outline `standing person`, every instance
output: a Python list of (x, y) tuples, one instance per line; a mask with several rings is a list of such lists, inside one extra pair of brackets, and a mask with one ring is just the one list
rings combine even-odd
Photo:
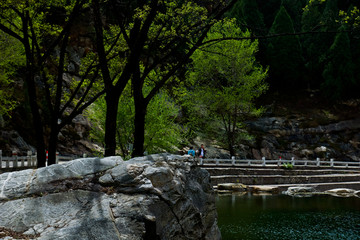
[(193, 147), (189, 147), (191, 148), (188, 150), (188, 155), (192, 155), (191, 156), (195, 157), (195, 149), (194, 151)]
[(206, 151), (203, 144), (201, 144), (201, 146), (198, 151), (199, 157), (201, 158), (205, 158), (206, 152)]

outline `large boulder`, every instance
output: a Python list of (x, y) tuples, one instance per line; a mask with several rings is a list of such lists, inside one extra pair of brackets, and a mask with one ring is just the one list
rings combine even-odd
[(221, 239), (217, 223), (214, 193), (209, 181), (210, 177), (207, 171), (201, 169), (185, 157), (163, 154), (165, 155), (154, 155), (123, 161), (120, 157), (79, 159), (64, 164), (54, 165), (41, 169), (6, 173), (0, 175), (0, 239), (8, 239), (128, 239)]

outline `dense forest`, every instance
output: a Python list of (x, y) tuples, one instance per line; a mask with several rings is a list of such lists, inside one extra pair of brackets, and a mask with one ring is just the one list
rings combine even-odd
[[(331, 102), (357, 97), (360, 89), (360, 75), (356, 68), (360, 64), (359, 1), (351, 0), (250, 0), (222, 1), (218, 0), (194, 1), (151, 0), (147, 1), (57, 0), (51, 1), (15, 0), (3, 0), (0, 4), (0, 126), (3, 133), (14, 128), (28, 142), (36, 148), (40, 167), (45, 165), (45, 149), (49, 149), (49, 164), (55, 163), (55, 155), (59, 142), (65, 141), (66, 136), (77, 138), (71, 129), (76, 120), (84, 116), (90, 122), (89, 135), (82, 136), (101, 146), (100, 153), (108, 156), (118, 154), (127, 157), (165, 151), (174, 152), (177, 148), (188, 144), (198, 135), (208, 138), (213, 138), (232, 155), (236, 154), (237, 143), (253, 138), (246, 130), (245, 120), (258, 118), (265, 110), (255, 102), (259, 97), (268, 92), (295, 92), (305, 90), (317, 90)], [(1, 135), (0, 147), (9, 143)]]
[[(284, 0), (262, 1), (248, 1), (244, 0), (237, 2), (228, 15), (237, 19), (239, 24), (245, 29), (250, 29), (254, 36), (268, 36), (260, 40), (260, 50), (257, 57), (262, 64), (270, 66), (270, 75), (268, 80), (272, 88), (280, 90), (287, 89), (320, 89), (324, 95), (336, 100), (358, 96), (359, 86), (359, 75), (355, 68), (359, 62), (359, 32), (354, 30), (352, 23), (357, 20), (341, 17), (344, 13), (355, 14), (357, 10), (353, 10), (355, 5), (360, 6), (358, 1), (339, 1), (335, 0), (325, 1), (310, 1), (302, 0), (288, 1)], [(276, 37), (277, 34), (289, 33), (288, 36)]]

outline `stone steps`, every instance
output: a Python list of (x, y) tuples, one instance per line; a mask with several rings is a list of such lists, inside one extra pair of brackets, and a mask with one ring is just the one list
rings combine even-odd
[(240, 183), (248, 186), (251, 192), (253, 187), (260, 186), (274, 188), (278, 189), (280, 191), (285, 191), (288, 187), (297, 186), (310, 186), (323, 191), (336, 188), (349, 188), (357, 190), (360, 190), (360, 168), (352, 168), (340, 167), (332, 168), (323, 166), (319, 167), (311, 167), (297, 166), (292, 169), (284, 169), (275, 165), (273, 166), (264, 166), (229, 167), (220, 166), (206, 167), (205, 169), (210, 173), (211, 183), (215, 188), (218, 184), (227, 183)]
[(282, 184), (294, 184), (317, 183), (340, 182), (349, 182), (360, 181), (360, 174), (333, 174), (311, 175), (297, 175), (287, 176), (275, 174), (273, 175), (229, 175), (215, 176), (211, 176), (211, 182), (214, 186), (220, 183), (241, 183), (247, 185), (259, 185)]
[(306, 176), (313, 175), (338, 174), (360, 174), (360, 169), (340, 168), (329, 169), (329, 168), (299, 168), (289, 170), (280, 168), (242, 168), (226, 167), (228, 168), (222, 167), (214, 167), (212, 168), (204, 168), (209, 172), (211, 176), (239, 175), (272, 175), (276, 174), (277, 175), (289, 176), (308, 175)]

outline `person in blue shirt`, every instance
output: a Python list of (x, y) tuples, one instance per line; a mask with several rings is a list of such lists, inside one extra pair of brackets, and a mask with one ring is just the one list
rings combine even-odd
[(188, 150), (188, 155), (192, 155), (191, 156), (195, 157), (195, 149), (194, 151), (193, 147), (189, 147), (191, 148)]

